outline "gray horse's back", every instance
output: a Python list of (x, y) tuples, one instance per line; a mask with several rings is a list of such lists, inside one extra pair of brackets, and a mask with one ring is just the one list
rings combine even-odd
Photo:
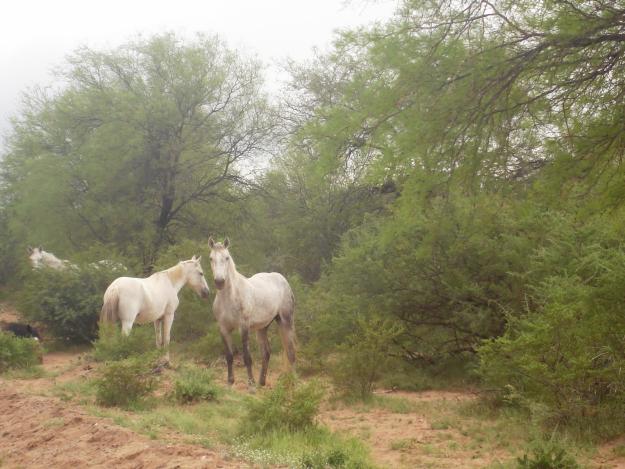
[(285, 313), (293, 309), (293, 295), (291, 287), (286, 279), (282, 274), (274, 272), (268, 273), (257, 273), (248, 279), (253, 286), (258, 294), (259, 292), (263, 297), (271, 299), (280, 311)]

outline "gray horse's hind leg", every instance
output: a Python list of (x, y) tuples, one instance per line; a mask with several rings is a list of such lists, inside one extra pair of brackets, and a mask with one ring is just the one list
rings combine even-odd
[(245, 365), (247, 370), (248, 378), (248, 384), (252, 387), (255, 383), (252, 371), (252, 364), (251, 355), (249, 349), (249, 329), (245, 328), (241, 328), (241, 334), (243, 350), (243, 356)]
[(262, 365), (259, 377), (259, 385), (263, 387), (266, 383), (266, 376), (268, 368), (268, 365), (271, 353), (271, 347), (269, 342), (267, 333), (269, 325), (263, 329), (257, 330), (257, 337), (261, 352), (262, 358)]
[(292, 315), (283, 315), (276, 318), (276, 322), (278, 323), (279, 329), (284, 351), (286, 355), (293, 372), (295, 369), (296, 354), (295, 347), (295, 343), (296, 339), (294, 327), (292, 319)]
[(220, 332), (224, 346), (224, 352), (227, 364), (228, 374), (228, 384), (234, 384), (233, 365), (233, 361), (232, 340), (230, 331), (226, 331), (220, 330)]

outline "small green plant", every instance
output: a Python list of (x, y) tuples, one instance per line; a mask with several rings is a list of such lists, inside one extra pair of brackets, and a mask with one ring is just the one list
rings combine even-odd
[(312, 381), (307, 383), (299, 382), (293, 374), (289, 373), (281, 376), (275, 388), (265, 394), (259, 399), (250, 399), (247, 404), (247, 414), (243, 421), (243, 427), (242, 432), (247, 434), (260, 433), (265, 434), (275, 430), (284, 430), (292, 432), (304, 430), (315, 426), (315, 421), (324, 392), (319, 383)]
[(0, 372), (4, 372), (10, 369), (27, 368), (33, 367), (41, 362), (42, 352), (40, 344), (35, 340), (28, 338), (19, 338), (11, 334), (0, 331)]
[(532, 457), (525, 453), (523, 457), (517, 459), (518, 465), (518, 469), (580, 469), (581, 467), (576, 461), (574, 457), (569, 454), (563, 447), (556, 442), (549, 441), (537, 444), (532, 450)]
[(360, 321), (358, 325), (358, 331), (347, 338), (346, 343), (340, 346), (338, 355), (335, 363), (331, 370), (330, 374), (337, 391), (344, 396), (366, 399), (371, 396), (375, 386), (390, 365), (390, 353), (393, 341), (401, 332), (400, 327), (390, 322), (374, 319), (367, 321)]
[(214, 400), (217, 395), (217, 387), (213, 382), (213, 378), (210, 370), (199, 368), (184, 368), (180, 375), (175, 381), (172, 396), (179, 404), (186, 404), (201, 401)]
[(149, 327), (134, 326), (129, 336), (122, 335), (119, 325), (99, 323), (98, 340), (93, 342), (93, 356), (96, 361), (111, 361), (120, 360), (150, 352), (155, 349), (154, 334), (153, 329)]
[(95, 381), (96, 393), (96, 402), (101, 405), (108, 406), (128, 407), (138, 403), (144, 398), (153, 392), (157, 384), (157, 380), (152, 371), (155, 361), (155, 355), (144, 355), (106, 363), (100, 373), (100, 377)]

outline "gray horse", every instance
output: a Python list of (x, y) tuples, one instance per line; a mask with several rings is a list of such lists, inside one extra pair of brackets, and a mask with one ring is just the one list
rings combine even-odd
[(211, 238), (207, 241), (211, 250), (210, 258), (211, 266), (217, 291), (213, 306), (213, 312), (217, 321), (224, 344), (228, 371), (228, 384), (234, 383), (232, 341), (231, 333), (236, 328), (240, 329), (243, 347), (243, 356), (248, 375), (248, 385), (254, 386), (251, 357), (249, 350), (249, 331), (256, 331), (257, 337), (262, 353), (262, 366), (259, 378), (259, 384), (264, 387), (271, 350), (267, 334), (268, 327), (275, 320), (278, 324), (284, 350), (291, 367), (295, 366), (294, 296), (287, 281), (280, 273), (258, 273), (249, 278), (238, 273), (228, 250), (230, 244), (227, 237), (223, 243), (217, 243)]

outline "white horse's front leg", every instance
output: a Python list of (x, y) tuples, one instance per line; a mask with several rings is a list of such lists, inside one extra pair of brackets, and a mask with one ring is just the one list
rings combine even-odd
[(154, 325), (155, 333), (156, 347), (160, 349), (163, 345), (163, 320), (164, 319), (160, 318), (154, 321)]
[(174, 310), (165, 314), (161, 320), (163, 328), (163, 335), (162, 344), (165, 348), (165, 359), (168, 364), (170, 360), (169, 351), (170, 333), (174, 318)]

